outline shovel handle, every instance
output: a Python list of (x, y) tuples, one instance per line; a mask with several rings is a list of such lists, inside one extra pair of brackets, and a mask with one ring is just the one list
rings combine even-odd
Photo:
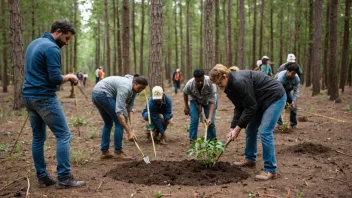
[[(228, 139), (225, 145), (224, 150), (226, 149), (229, 144), (229, 143), (233, 141), (232, 139)], [(215, 165), (223, 153), (222, 151), (217, 157), (216, 161), (214, 162), (214, 166)]]
[(135, 144), (138, 149), (141, 153), (144, 158), (144, 155), (136, 140), (135, 139), (134, 137), (133, 139)]

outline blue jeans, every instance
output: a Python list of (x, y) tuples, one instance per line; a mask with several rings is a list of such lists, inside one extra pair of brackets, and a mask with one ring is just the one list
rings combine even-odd
[(257, 148), (257, 144), (258, 128), (260, 132), (260, 136), (262, 144), (263, 151), (264, 171), (271, 172), (276, 172), (276, 158), (275, 153), (273, 132), (277, 121), (284, 107), (286, 100), (286, 95), (284, 94), (279, 100), (273, 103), (262, 113), (258, 113), (253, 116), (246, 129), (246, 141), (245, 156), (248, 161), (255, 162), (256, 160)]
[[(162, 114), (158, 114), (158, 115), (160, 122), (165, 130), (166, 130), (168, 125), (168, 121), (165, 121), (165, 120)], [(148, 112), (145, 112), (143, 115), (143, 119), (146, 121), (148, 121)], [(158, 126), (151, 120), (152, 124), (156, 127)], [(156, 130), (159, 134), (161, 132), (156, 128)]]
[[(189, 136), (191, 141), (196, 140), (198, 135), (199, 114), (199, 112), (197, 107), (197, 103), (195, 100), (191, 100), (190, 103), (190, 113), (191, 121), (189, 130), (190, 132)], [(211, 124), (208, 128), (207, 133), (207, 140), (211, 140), (215, 138), (216, 138), (216, 129), (214, 121), (215, 119), (217, 104), (215, 104), (215, 105), (212, 117), (211, 118)], [(207, 105), (202, 105), (206, 117), (208, 117), (210, 108), (209, 109), (209, 104)]]
[(62, 108), (60, 103), (56, 97), (47, 98), (43, 99), (36, 99), (29, 97), (24, 97), (23, 100), (26, 107), (28, 111), (32, 130), (33, 137), (32, 144), (32, 156), (33, 158), (37, 176), (38, 178), (42, 178), (48, 175), (46, 168), (46, 164), (44, 156), (44, 143), (46, 139), (46, 126), (48, 126), (55, 136), (57, 141), (56, 144), (57, 172), (59, 179), (71, 174), (70, 167), (70, 142), (71, 136), (69, 128)]
[(180, 81), (174, 81), (174, 93), (177, 94), (177, 90), (180, 89)]
[(118, 151), (122, 150), (122, 144), (123, 134), (124, 130), (122, 126), (119, 122), (115, 111), (116, 105), (116, 100), (115, 98), (111, 98), (106, 96), (106, 93), (102, 92), (97, 93), (93, 91), (92, 96), (92, 100), (94, 104), (98, 109), (100, 114), (103, 119), (104, 123), (104, 125), (102, 129), (102, 135), (101, 150), (104, 151), (109, 150), (110, 142), (110, 135), (113, 124), (115, 123), (114, 136), (114, 151)]

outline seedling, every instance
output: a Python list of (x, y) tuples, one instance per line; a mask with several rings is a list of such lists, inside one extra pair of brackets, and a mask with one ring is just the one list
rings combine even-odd
[(8, 144), (0, 144), (0, 152), (7, 152), (9, 147)]
[(213, 140), (205, 141), (203, 136), (194, 141), (193, 142), (190, 149), (187, 152), (189, 156), (193, 156), (197, 159), (200, 159), (206, 167), (211, 167), (215, 165), (217, 157), (220, 153), (224, 151), (225, 147), (221, 141)]
[(74, 121), (69, 124), (72, 126), (83, 126), (87, 124), (84, 118), (77, 117), (73, 120)]
[(71, 151), (70, 156), (71, 162), (75, 162), (77, 166), (78, 165), (82, 165), (86, 157), (86, 155), (82, 152), (84, 151)]
[(187, 132), (189, 132), (189, 127), (186, 123), (184, 126), (184, 130)]

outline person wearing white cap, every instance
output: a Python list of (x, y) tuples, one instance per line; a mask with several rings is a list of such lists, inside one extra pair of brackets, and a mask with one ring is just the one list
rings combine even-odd
[[(185, 115), (190, 115), (191, 119), (189, 130), (190, 134), (189, 135), (191, 143), (198, 138), (198, 130), (199, 118), (205, 115), (204, 121), (208, 127), (206, 140), (211, 140), (216, 138), (215, 118), (217, 105), (217, 90), (216, 85), (211, 82), (209, 76), (204, 76), (204, 69), (195, 69), (193, 73), (194, 78), (190, 79), (186, 84), (183, 90), (184, 100), (185, 105), (184, 110)], [(204, 114), (201, 112), (204, 108)], [(203, 121), (203, 119), (200, 120)]]
[(272, 69), (269, 63), (267, 62), (270, 60), (268, 56), (263, 56), (261, 62), (262, 60), (262, 64), (259, 67), (260, 71), (269, 76), (272, 76)]
[[(294, 54), (290, 53), (291, 54), (288, 54), (287, 58), (287, 62), (281, 65), (277, 70), (277, 74), (281, 72), (282, 71), (287, 70), (288, 65), (291, 63), (296, 63), (296, 56)], [(303, 74), (301, 67), (299, 67), (299, 71), (297, 73), (300, 78), (301, 74), (302, 76)]]
[[(160, 144), (166, 144), (166, 136), (165, 132), (167, 128), (167, 127), (171, 122), (172, 116), (173, 118), (172, 109), (172, 101), (169, 96), (166, 95), (163, 91), (162, 87), (158, 86), (154, 86), (152, 90), (152, 97), (148, 100), (150, 115), (152, 126), (147, 126), (149, 127), (156, 132), (155, 137), (156, 139), (160, 132), (161, 135), (160, 140)], [(148, 113), (147, 106), (142, 110), (142, 115), (145, 121), (148, 121)]]

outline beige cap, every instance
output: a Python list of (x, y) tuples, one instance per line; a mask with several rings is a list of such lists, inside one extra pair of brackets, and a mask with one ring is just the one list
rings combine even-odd
[(154, 86), (156, 87), (153, 87), (152, 92), (152, 98), (155, 99), (162, 99), (163, 94), (163, 90), (162, 87), (158, 86)]

